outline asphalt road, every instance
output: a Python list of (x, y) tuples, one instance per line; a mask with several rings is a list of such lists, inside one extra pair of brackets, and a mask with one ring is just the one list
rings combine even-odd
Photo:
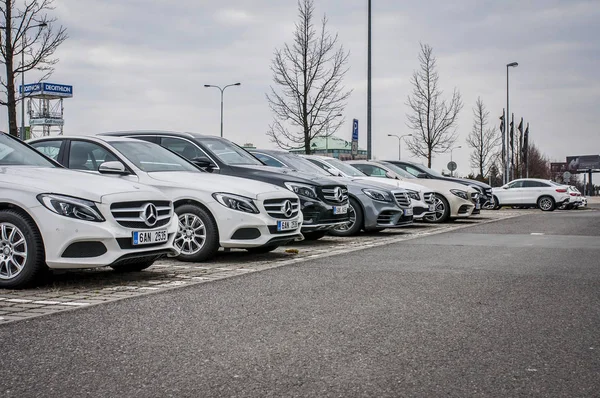
[(600, 210), (535, 214), (390, 245), (177, 290), (0, 326), (0, 397), (210, 397), (217, 396), (254, 397), (331, 396), (335, 397), (474, 396), (556, 396), (598, 397), (600, 393)]

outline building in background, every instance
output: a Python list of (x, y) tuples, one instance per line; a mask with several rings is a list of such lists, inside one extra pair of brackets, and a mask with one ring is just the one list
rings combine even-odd
[(42, 137), (46, 136), (63, 134), (64, 118), (64, 108), (63, 99), (73, 97), (73, 86), (53, 83), (41, 82), (39, 83), (27, 84), (19, 88), (22, 96), (27, 99), (27, 113), (29, 117), (29, 126), (25, 126), (25, 139)]
[[(311, 143), (311, 150), (313, 154), (317, 155), (333, 157), (342, 160), (348, 160), (352, 159), (351, 149), (352, 145), (351, 141), (344, 140), (334, 136), (327, 137), (329, 138), (319, 137), (314, 138)], [(367, 153), (366, 149), (358, 147), (358, 156), (357, 154), (354, 159), (361, 160), (367, 159)], [(306, 153), (304, 149), (294, 149), (289, 152), (300, 154)]]

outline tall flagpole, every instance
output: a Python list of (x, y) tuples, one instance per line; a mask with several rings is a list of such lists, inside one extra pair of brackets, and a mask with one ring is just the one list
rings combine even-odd
[(372, 107), (371, 100), (371, 92), (372, 88), (371, 79), (371, 0), (368, 0), (368, 45), (367, 86), (368, 84), (367, 91), (367, 158), (368, 160), (372, 159), (372, 141), (371, 118), (371, 111)]

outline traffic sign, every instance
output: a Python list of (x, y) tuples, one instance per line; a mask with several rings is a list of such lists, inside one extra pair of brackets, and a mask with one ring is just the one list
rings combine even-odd
[(447, 164), (447, 166), (448, 170), (452, 171), (452, 172), (456, 170), (457, 169), (457, 165), (456, 162), (452, 161)]
[(353, 119), (353, 124), (352, 137), (352, 141), (358, 141), (358, 133), (359, 135), (358, 128), (358, 121), (357, 119)]
[(572, 175), (569, 171), (567, 171), (563, 173), (563, 180), (569, 182)]
[(351, 149), (351, 153), (354, 157), (355, 156), (358, 154), (358, 142), (356, 141), (352, 141)]

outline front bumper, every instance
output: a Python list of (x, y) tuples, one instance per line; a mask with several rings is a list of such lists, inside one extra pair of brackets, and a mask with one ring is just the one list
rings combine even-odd
[(412, 224), (415, 216), (411, 213), (415, 210), (411, 207), (407, 208), (403, 208), (399, 206), (394, 202), (381, 202), (373, 200), (364, 195), (364, 197), (359, 198), (359, 199), (363, 205), (364, 219), (364, 227), (366, 230), (380, 228), (392, 228), (401, 227)]
[[(329, 230), (345, 224), (349, 221), (349, 215), (347, 211), (345, 214), (334, 214), (334, 206), (326, 203), (318, 199), (313, 199), (300, 196), (301, 209), (303, 217), (302, 232), (309, 232), (325, 230)], [(348, 201), (335, 206), (341, 206), (348, 205)]]
[(451, 197), (449, 198), (450, 210), (450, 217), (454, 219), (461, 218), (467, 218), (473, 215), (476, 208), (476, 204), (469, 200), (464, 199), (450, 193)]
[(179, 255), (179, 251), (172, 245), (178, 228), (178, 223), (176, 215), (172, 214), (171, 221), (166, 225), (158, 228), (143, 230), (149, 232), (167, 229), (168, 239), (166, 243), (133, 246), (133, 232), (137, 230), (124, 227), (115, 222), (109, 215), (108, 205), (98, 204), (99, 208), (107, 221), (102, 222), (89, 222), (65, 217), (54, 213), (42, 206), (38, 206), (28, 209), (41, 232), (45, 247), (46, 263), (49, 268), (63, 269), (94, 268), (138, 260), (142, 261), (157, 256), (165, 256), (173, 257)]
[(413, 208), (413, 216), (414, 220), (422, 220), (424, 217), (435, 214), (434, 208), (435, 204), (429, 204), (421, 200), (411, 199), (411, 203)]

